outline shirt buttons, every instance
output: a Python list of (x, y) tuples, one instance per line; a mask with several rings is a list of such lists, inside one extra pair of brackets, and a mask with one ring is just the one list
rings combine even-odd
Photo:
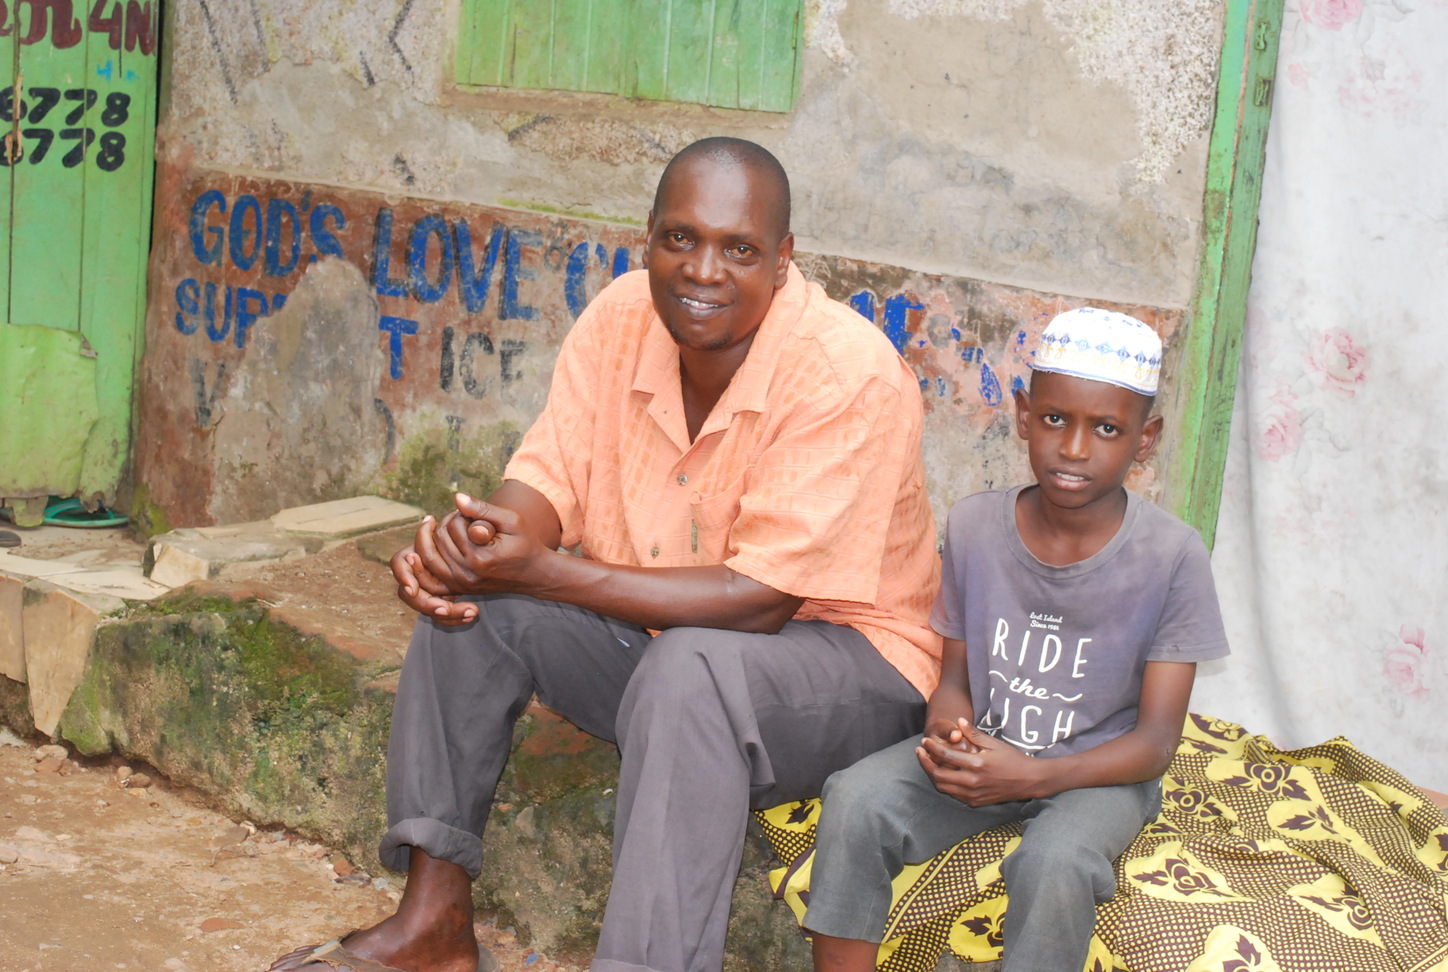
[(678, 485), (683, 486), (687, 484), (688, 478), (686, 474), (681, 474), (677, 476), (677, 480)]
[(660, 549), (658, 545), (654, 545), (651, 549), (650, 553), (652, 557), (657, 558), (660, 553)]

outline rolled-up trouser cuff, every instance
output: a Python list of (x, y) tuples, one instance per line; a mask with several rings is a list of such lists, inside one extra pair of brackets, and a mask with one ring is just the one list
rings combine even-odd
[(380, 841), (379, 856), (383, 864), (395, 871), (404, 872), (408, 870), (410, 847), (418, 847), (434, 859), (444, 860), (463, 867), (472, 881), (480, 875), (482, 860), (482, 843), (478, 836), (429, 818), (409, 818), (401, 821), (389, 828)]

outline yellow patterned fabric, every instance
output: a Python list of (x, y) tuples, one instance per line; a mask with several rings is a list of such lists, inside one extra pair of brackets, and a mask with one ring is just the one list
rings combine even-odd
[[(1163, 783), (1163, 810), (1116, 862), (1117, 895), (1099, 908), (1086, 972), (1448, 972), (1448, 817), (1394, 770), (1359, 752), (1342, 736), (1309, 748), (1285, 752), (1239, 726), (1193, 713)], [(999, 865), (1020, 839), (1020, 825), (1008, 825), (965, 841), (928, 862), (908, 868), (898, 877), (877, 966), (884, 972), (932, 972), (946, 947), (964, 961), (992, 961), (1001, 956), (1001, 926), (1007, 903)], [(756, 815), (785, 865), (769, 875), (776, 893), (802, 918), (807, 905), (817, 799), (764, 810)]]

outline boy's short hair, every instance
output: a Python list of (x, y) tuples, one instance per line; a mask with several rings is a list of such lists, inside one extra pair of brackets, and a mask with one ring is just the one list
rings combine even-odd
[(1162, 356), (1162, 343), (1157, 334), (1144, 322), (1125, 314), (1088, 306), (1057, 315), (1045, 329), (1028, 363), (1032, 370), (1051, 372), (1110, 383), (1151, 398), (1157, 392)]

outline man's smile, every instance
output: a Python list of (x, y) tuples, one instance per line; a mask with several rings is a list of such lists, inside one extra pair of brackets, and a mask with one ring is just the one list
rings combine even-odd
[(707, 313), (718, 310), (727, 305), (723, 302), (700, 297), (683, 295), (676, 295), (676, 300), (687, 309), (699, 313)]

